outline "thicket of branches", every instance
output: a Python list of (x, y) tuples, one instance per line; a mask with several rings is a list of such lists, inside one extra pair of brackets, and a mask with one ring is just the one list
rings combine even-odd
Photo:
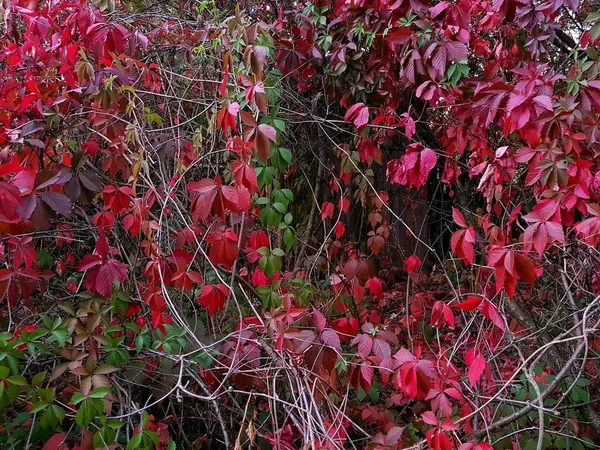
[(0, 27), (0, 447), (9, 449), (339, 448), (460, 450), (598, 448), (600, 437), (599, 379), (600, 242), (600, 5), (591, 1), (486, 1), (350, 0), (303, 2), (3, 0)]

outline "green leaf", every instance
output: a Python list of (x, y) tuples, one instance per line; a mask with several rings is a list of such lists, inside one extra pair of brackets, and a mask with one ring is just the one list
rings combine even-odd
[(80, 403), (87, 398), (84, 394), (80, 392), (75, 392), (72, 397), (71, 402), (73, 405), (76, 405)]
[(31, 383), (32, 387), (36, 387), (40, 385), (45, 378), (47, 374), (47, 373), (45, 370), (44, 372), (40, 372), (35, 375), (32, 379)]
[(106, 421), (106, 426), (113, 429), (118, 429), (125, 425), (125, 423), (119, 420), (115, 419), (109, 419), (107, 420)]
[(276, 168), (271, 166), (262, 168), (259, 172), (258, 168), (256, 169), (257, 175), (257, 180), (260, 188), (262, 188), (273, 183), (274, 177), (276, 173)]
[(596, 41), (600, 36), (600, 22), (598, 23), (597, 23), (591, 28), (590, 32), (590, 36), (592, 41)]
[(273, 208), (282, 214), (285, 214), (287, 210), (287, 208), (283, 203), (277, 202), (273, 204)]
[(6, 367), (2, 366), (0, 366), (0, 380), (3, 380), (7, 378), (10, 374), (10, 369)]
[(133, 450), (137, 449), (141, 446), (143, 434), (141, 433), (136, 434), (138, 435), (133, 436), (133, 437), (129, 442), (126, 448), (128, 450)]
[(60, 422), (61, 424), (67, 414), (64, 409), (56, 405), (52, 405), (46, 409), (40, 420), (42, 427), (46, 429), (55, 429)]
[(600, 12), (593, 12), (589, 14), (588, 15), (585, 20), (585, 22), (592, 22), (598, 20), (600, 20)]
[(87, 398), (86, 400), (82, 402), (76, 414), (75, 420), (76, 424), (83, 428), (93, 421), (95, 417), (96, 412)]
[(361, 403), (365, 399), (367, 394), (365, 392), (362, 387), (359, 387), (357, 394), (357, 398)]
[(36, 340), (44, 336), (48, 333), (48, 330), (44, 328), (39, 328), (30, 333), (28, 339), (31, 340)]
[(49, 406), (49, 403), (45, 402), (36, 402), (32, 407), (30, 411), (32, 413), (36, 413), (43, 410)]
[(270, 200), (268, 198), (264, 197), (259, 197), (255, 202), (255, 204), (262, 206), (268, 205), (270, 204)]
[(95, 399), (104, 398), (110, 391), (110, 387), (108, 386), (101, 386), (96, 389), (90, 393), (89, 397)]
[(0, 332), (0, 341), (8, 342), (9, 341), (13, 338), (13, 334), (8, 332)]
[(279, 151), (280, 154), (284, 161), (285, 161), (289, 164), (291, 164), (292, 160), (292, 155), (291, 151), (285, 148), (280, 148)]
[(281, 220), (282, 214), (278, 212), (278, 211), (271, 207), (267, 207), (262, 209), (259, 215), (259, 217), (262, 223), (267, 225), (276, 226)]
[(285, 256), (285, 252), (279, 248), (276, 248), (271, 251), (272, 255), (279, 257), (283, 257)]
[(59, 347), (64, 347), (66, 343), (70, 340), (70, 333), (68, 329), (64, 328), (59, 328), (52, 331), (52, 336), (51, 334), (52, 341), (56, 341)]
[(18, 375), (13, 375), (7, 379), (8, 383), (12, 384), (16, 386), (28, 386), (29, 384), (25, 378), (25, 377)]
[(275, 269), (270, 257), (266, 256), (267, 257), (262, 257), (259, 261), (259, 266), (262, 271), (263, 272), (269, 277), (270, 277), (274, 274), (275, 270)]
[(270, 250), (268, 247), (264, 246), (260, 248), (257, 251), (260, 255), (264, 256), (268, 256), (270, 254)]
[(19, 372), (19, 364), (17, 358), (11, 355), (7, 355), (7, 361), (10, 368), (13, 374), (18, 374)]
[(290, 228), (286, 228), (283, 234), (283, 241), (288, 251), (294, 246), (296, 242), (296, 238), (295, 234)]
[(116, 437), (116, 432), (108, 427), (103, 427), (94, 435), (93, 442), (95, 448), (105, 448), (109, 445), (113, 443)]
[(286, 127), (284, 121), (280, 119), (274, 119), (273, 124), (276, 129), (282, 132), (285, 132)]
[(335, 365), (335, 368), (338, 372), (338, 374), (341, 374), (347, 371), (347, 366), (346, 362), (343, 358), (339, 357)]
[(373, 403), (376, 404), (379, 402), (381, 386), (378, 382), (374, 382), (369, 392), (369, 396)]
[(38, 253), (38, 260), (41, 267), (43, 267), (48, 268), (52, 266), (53, 259), (51, 254), (43, 249), (39, 249), (37, 253)]

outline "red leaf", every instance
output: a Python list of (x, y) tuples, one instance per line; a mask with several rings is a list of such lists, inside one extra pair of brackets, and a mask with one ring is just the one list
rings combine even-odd
[(459, 230), (453, 233), (450, 240), (452, 252), (453, 254), (461, 259), (466, 266), (473, 263), (475, 259), (474, 242), (475, 244), (475, 232), (472, 226), (471, 226), (466, 229)]
[(474, 348), (470, 350), (465, 353), (465, 361), (467, 365), (468, 369), (468, 374), (467, 374), (471, 387), (473, 387), (481, 377), (485, 369), (486, 365), (486, 361), (481, 352), (477, 352)]
[(77, 271), (85, 271), (102, 263), (102, 258), (98, 255), (85, 255), (82, 259), (80, 263), (77, 268)]
[(207, 236), (206, 240), (211, 246), (209, 253), (209, 259), (215, 266), (222, 264), (226, 269), (230, 269), (238, 256), (238, 236), (230, 230), (222, 233), (212, 233)]
[(371, 293), (373, 295), (379, 299), (383, 298), (383, 287), (382, 283), (380, 279), (376, 277), (375, 277), (368, 279), (365, 284), (365, 288), (367, 288)]
[(258, 190), (258, 185), (256, 172), (254, 168), (244, 161), (240, 160), (236, 160), (232, 162), (232, 172), (234, 173), (234, 177), (235, 181), (238, 186), (243, 186), (249, 190), (252, 194)]
[(113, 280), (117, 280), (124, 282), (127, 277), (127, 267), (125, 264), (114, 259), (109, 259), (106, 263), (101, 266), (96, 277), (96, 291), (101, 295), (107, 297), (111, 296)]
[(229, 129), (236, 131), (236, 118), (239, 112), (240, 108), (239, 104), (237, 102), (233, 102), (227, 106), (224, 106), (219, 113), (217, 117), (217, 124), (219, 128), (221, 128), (226, 136), (229, 136)]
[(428, 411), (420, 415), (422, 416), (423, 422), (429, 425), (436, 426), (437, 428), (438, 424), (438, 420), (434, 413), (432, 411)]
[(348, 318), (340, 318), (333, 321), (331, 326), (339, 335), (340, 339), (345, 340), (349, 340), (357, 335), (359, 328), (359, 323), (357, 319), (352, 317)]
[(334, 231), (337, 239), (340, 239), (345, 233), (345, 226), (343, 222), (339, 221), (338, 221), (334, 227)]
[(201, 306), (208, 309), (209, 316), (211, 317), (220, 309), (224, 306), (226, 297), (229, 295), (229, 287), (221, 283), (216, 285), (206, 285), (202, 290), (198, 300)]
[(407, 187), (412, 186), (418, 189), (425, 184), (432, 169), (434, 168), (437, 161), (437, 154), (432, 150), (419, 143), (415, 143), (406, 147), (407, 152), (398, 160), (389, 161), (387, 167), (387, 176), (388, 182), (402, 185)]
[(184, 291), (188, 292), (192, 290), (194, 284), (199, 284), (203, 282), (201, 275), (197, 271), (184, 270), (180, 270), (175, 272), (172, 276), (172, 280), (178, 288)]
[(421, 266), (421, 262), (420, 258), (416, 255), (412, 255), (404, 261), (404, 270), (409, 273), (414, 273), (412, 272), (418, 271)]
[(361, 128), (367, 124), (369, 120), (369, 108), (363, 103), (358, 103), (351, 106), (347, 111), (344, 118), (344, 121), (348, 122), (352, 121), (357, 128)]
[(70, 216), (72, 209), (72, 205), (70, 199), (65, 195), (61, 193), (49, 191), (45, 191), (40, 193), (40, 198), (54, 211), (65, 216)]
[(495, 305), (493, 305), (488, 299), (483, 303), (482, 314), (487, 318), (495, 325), (499, 328), (504, 331), (505, 330), (505, 326), (504, 322)]
[(452, 207), (452, 214), (454, 222), (463, 228), (467, 228), (467, 224), (463, 214), (457, 209), (454, 207)]
[(484, 300), (482, 297), (473, 296), (469, 296), (464, 302), (453, 305), (453, 307), (461, 309), (465, 311), (472, 311), (478, 308), (479, 306)]
[(488, 254), (488, 263), (495, 268), (496, 285), (496, 289), (500, 290), (503, 285), (510, 298), (514, 297), (517, 279), (521, 279), (531, 285), (535, 284), (536, 276), (535, 267), (529, 258), (524, 255), (497, 245), (493, 245)]
[(118, 215), (121, 211), (129, 209), (130, 201), (130, 196), (133, 194), (131, 188), (126, 186), (120, 187), (118, 188), (112, 185), (106, 185), (102, 191), (104, 197), (105, 209), (111, 209), (114, 215)]
[(195, 220), (205, 220), (212, 210), (223, 220), (225, 220), (225, 211), (238, 211), (239, 207), (239, 192), (235, 187), (222, 185), (220, 175), (217, 175), (215, 180), (207, 178), (188, 184), (187, 189), (192, 191), (194, 195), (190, 209)]
[(71, 447), (68, 444), (64, 443), (67, 439), (67, 433), (58, 433), (55, 434), (47, 440), (42, 449), (43, 450), (67, 450)]
[(276, 142), (277, 136), (276, 131), (272, 126), (265, 124), (258, 124), (252, 115), (245, 111), (242, 111), (242, 120), (246, 126), (244, 133), (244, 139), (248, 142), (253, 141), (255, 147), (260, 157), (266, 162), (270, 154), (270, 141)]
[(454, 159), (446, 159), (444, 167), (444, 171), (442, 176), (441, 181), (451, 186), (455, 184), (461, 174), (460, 166), (458, 164)]
[(455, 327), (455, 321), (454, 316), (450, 307), (446, 304), (440, 301), (436, 301), (432, 307), (431, 320), (431, 325), (436, 327), (442, 318), (446, 323), (452, 327)]
[(18, 187), (5, 182), (0, 182), (0, 218), (9, 221), (14, 220), (18, 209), (23, 203), (21, 196), (21, 193)]
[(329, 202), (325, 202), (322, 204), (321, 211), (321, 216), (322, 220), (333, 217), (334, 209), (334, 204)]

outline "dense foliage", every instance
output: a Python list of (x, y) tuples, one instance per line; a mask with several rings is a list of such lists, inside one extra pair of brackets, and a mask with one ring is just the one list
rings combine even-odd
[(595, 448), (600, 439), (600, 251), (600, 4), (592, 0), (378, 0), (296, 1), (4, 0), (0, 13), (0, 448), (23, 449), (251, 449), (337, 448), (466, 450)]

